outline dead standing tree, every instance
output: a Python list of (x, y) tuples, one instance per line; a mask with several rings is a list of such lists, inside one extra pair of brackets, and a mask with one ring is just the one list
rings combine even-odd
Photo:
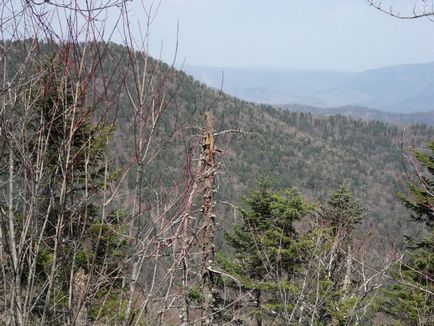
[(203, 147), (204, 183), (203, 204), (202, 208), (204, 223), (203, 253), (202, 270), (201, 274), (202, 278), (202, 293), (203, 297), (202, 320), (202, 325), (213, 325), (214, 314), (216, 313), (215, 298), (214, 280), (212, 268), (215, 261), (215, 248), (214, 244), (216, 216), (214, 207), (215, 205), (215, 197), (214, 199), (217, 165), (215, 159), (216, 152), (213, 121), (213, 117), (211, 112), (206, 112), (206, 127)]
[[(183, 286), (182, 303), (180, 313), (181, 324), (186, 326), (196, 322), (190, 320), (190, 298), (189, 289), (192, 284), (190, 280), (192, 272), (189, 268), (189, 259), (196, 243), (202, 257), (199, 261), (200, 266), (194, 266), (200, 273), (200, 278), (193, 283), (201, 284), (201, 308), (202, 312), (201, 325), (212, 325), (215, 312), (216, 312), (214, 297), (215, 292), (212, 268), (214, 264), (215, 255), (214, 246), (215, 222), (215, 199), (214, 195), (215, 191), (216, 175), (218, 169), (218, 165), (215, 158), (216, 153), (215, 138), (213, 122), (213, 116), (211, 112), (205, 112), (205, 128), (200, 156), (189, 198), (185, 211), (183, 215), (180, 259), (182, 263), (182, 274)], [(190, 222), (192, 215), (193, 202), (198, 193), (202, 193), (202, 205), (200, 211), (200, 221), (195, 227), (191, 227)]]

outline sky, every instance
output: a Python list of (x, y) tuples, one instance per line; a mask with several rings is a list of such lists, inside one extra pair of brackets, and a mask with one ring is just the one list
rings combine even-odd
[[(185, 65), (228, 67), (284, 68), (358, 71), (392, 65), (434, 61), (434, 23), (426, 19), (402, 20), (391, 17), (367, 5), (366, 0), (162, 0), (155, 18), (150, 27), (150, 53), (157, 57), (161, 56), (164, 61), (172, 62), (177, 44), (177, 64), (185, 61)], [(133, 0), (130, 6), (130, 16), (133, 28), (143, 19), (141, 1)], [(396, 10), (406, 10), (394, 3)], [(145, 7), (150, 3), (145, 1)]]

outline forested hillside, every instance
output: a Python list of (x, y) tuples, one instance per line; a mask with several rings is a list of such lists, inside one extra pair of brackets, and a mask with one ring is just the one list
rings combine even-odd
[(324, 108), (294, 104), (289, 104), (287, 105), (283, 105), (277, 106), (292, 112), (308, 112), (319, 115), (340, 115), (354, 118), (355, 119), (361, 119), (367, 121), (375, 120), (387, 123), (403, 125), (412, 124), (425, 124), (430, 126), (434, 126), (434, 111), (407, 113), (394, 113), (376, 110), (365, 107), (347, 105), (347, 106)]
[[(393, 234), (396, 223), (407, 223), (401, 218), (407, 214), (396, 196), (399, 186), (399, 177), (404, 171), (402, 156), (413, 146), (419, 147), (434, 137), (434, 128), (421, 124), (402, 127), (375, 121), (363, 121), (341, 116), (318, 117), (308, 113), (290, 112), (263, 105), (261, 106), (239, 100), (207, 88), (190, 77), (180, 72), (174, 72), (173, 78), (181, 82), (167, 115), (162, 117), (164, 126), (170, 125), (173, 112), (177, 112), (177, 119), (198, 126), (203, 125), (203, 113), (210, 108), (214, 112), (215, 124), (220, 130), (233, 129), (241, 130), (217, 140), (219, 147), (223, 150), (222, 159), (227, 170), (223, 175), (219, 195), (226, 200), (230, 199), (236, 202), (244, 189), (255, 184), (257, 178), (262, 175), (269, 176), (278, 187), (297, 186), (313, 200), (323, 199), (341, 184), (346, 184), (370, 212), (370, 217), (374, 224), (381, 232)], [(118, 135), (129, 143), (127, 129), (121, 128)]]
[[(346, 184), (369, 211), (369, 223), (373, 229), (379, 232), (379, 236), (389, 236), (399, 240), (395, 235), (397, 226), (407, 225), (406, 211), (396, 195), (401, 185), (399, 179), (404, 171), (404, 162), (402, 155), (408, 153), (410, 147), (420, 147), (434, 137), (434, 128), (421, 124), (402, 127), (375, 121), (363, 121), (341, 116), (315, 116), (309, 113), (290, 112), (269, 106), (252, 104), (210, 89), (181, 72), (169, 69), (166, 64), (149, 59), (148, 65), (149, 73), (154, 73), (153, 82), (158, 86), (166, 77), (168, 95), (156, 131), (156, 142), (165, 142), (163, 150), (157, 146), (158, 156), (147, 168), (147, 180), (152, 184), (162, 182), (168, 185), (178, 178), (186, 163), (178, 158), (187, 154), (195, 136), (204, 125), (204, 112), (210, 110), (214, 113), (215, 125), (219, 130), (237, 130), (217, 137), (217, 144), (222, 151), (221, 160), (225, 167), (218, 194), (222, 200), (236, 203), (245, 189), (253, 185), (260, 176), (269, 176), (278, 187), (298, 186), (312, 200), (324, 199), (341, 184)], [(134, 115), (126, 94), (121, 90), (119, 95), (120, 101), (113, 140), (117, 165), (121, 166), (129, 161), (133, 152), (134, 134)], [(112, 57), (103, 63), (108, 71), (116, 62), (127, 68), (126, 49), (116, 45), (110, 45)], [(124, 83), (134, 85), (134, 79), (130, 74)], [(127, 75), (127, 70), (117, 73)]]
[[(283, 325), (289, 322), (304, 324), (326, 322), (350, 324), (371, 319), (363, 299), (376, 287), (360, 292), (368, 273), (349, 281), (351, 253), (370, 264), (377, 264), (388, 254), (404, 248), (404, 233), (417, 234), (397, 194), (401, 191), (409, 147), (422, 147), (434, 138), (434, 129), (425, 125), (413, 125), (405, 128), (374, 121), (367, 122), (340, 116), (319, 117), (245, 102), (211, 89), (167, 65), (131, 48), (105, 42), (73, 43), (29, 41), (4, 42), (3, 99), (1, 144), (2, 234), (9, 235), (1, 248), (2, 254), (10, 258), (3, 268), (3, 280), (10, 279), (2, 288), (2, 318), (20, 324), (85, 324), (89, 322), (111, 324), (192, 324), (196, 320), (208, 325), (217, 320), (231, 324), (272, 323)], [(370, 238), (363, 245), (363, 255), (359, 256), (352, 240), (358, 233)], [(324, 287), (316, 291), (303, 285), (303, 276), (309, 275)], [(255, 243), (251, 239), (270, 246), (247, 257), (243, 257)], [(256, 188), (257, 180), (261, 180), (257, 189), (244, 199), (240, 213), (235, 208), (248, 188)], [(330, 300), (323, 306), (314, 303), (320, 299), (319, 293)], [(205, 112), (212, 112), (214, 119), (205, 125)], [(328, 269), (314, 268), (312, 262), (323, 267), (325, 261), (330, 261)], [(258, 266), (266, 257), (270, 266)], [(4, 296), (8, 291), (15, 291), (10, 299)], [(276, 190), (295, 186), (298, 190)], [(9, 317), (7, 306), (14, 307)], [(333, 245), (323, 239), (334, 239)], [(311, 308), (311, 315), (302, 312)], [(346, 210), (339, 211), (343, 202)]]
[[(209, 88), (187, 75), (151, 58), (147, 58), (147, 70), (154, 86), (164, 85), (165, 97), (158, 124), (152, 132), (156, 135), (154, 142), (165, 144), (149, 149), (156, 158), (148, 168), (147, 178), (153, 182), (164, 179), (167, 184), (176, 179), (186, 163), (179, 159), (181, 154), (186, 156), (189, 148), (204, 124), (204, 112), (210, 110), (214, 113), (215, 125), (219, 130), (234, 130), (218, 137), (217, 141), (225, 167), (219, 196), (237, 202), (243, 190), (253, 185), (260, 176), (269, 176), (278, 187), (297, 186), (313, 200), (323, 199), (341, 184), (348, 185), (357, 198), (368, 208), (376, 225), (386, 232), (398, 222), (402, 223), (401, 215), (406, 213), (396, 195), (399, 185), (399, 177), (404, 170), (402, 155), (408, 153), (410, 147), (420, 147), (434, 137), (434, 128), (424, 124), (401, 126), (375, 121), (362, 121), (339, 115), (315, 116), (307, 112), (295, 112), (246, 102)], [(104, 112), (113, 116), (115, 130), (112, 136), (112, 147), (116, 154), (113, 169), (128, 163), (134, 152), (134, 109), (125, 90), (121, 88), (123, 83), (129, 88), (130, 96), (138, 97), (133, 74), (129, 65), (127, 48), (113, 44), (107, 44), (111, 55), (102, 61), (103, 71), (114, 71), (110, 87), (99, 90), (117, 98), (116, 110)], [(18, 43), (10, 50), (11, 70), (16, 70), (21, 60), (19, 50), (26, 43)], [(156, 97), (145, 98), (145, 106), (156, 100), (161, 101), (157, 92)], [(38, 49), (41, 55), (49, 49), (50, 45), (45, 44)], [(103, 77), (96, 74), (96, 84)]]

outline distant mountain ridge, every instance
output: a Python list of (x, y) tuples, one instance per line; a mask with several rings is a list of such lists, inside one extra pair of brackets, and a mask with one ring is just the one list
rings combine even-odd
[(293, 112), (309, 112), (318, 115), (326, 116), (329, 115), (340, 115), (360, 119), (367, 121), (371, 121), (373, 120), (387, 123), (404, 125), (413, 124), (425, 124), (430, 126), (434, 126), (434, 111), (406, 113), (394, 113), (367, 108), (359, 106), (346, 106), (326, 108), (322, 108), (311, 106), (297, 104), (277, 105), (277, 107)]
[(327, 106), (322, 100), (312, 95), (324, 92), (333, 87), (338, 87), (345, 80), (356, 74), (352, 72), (324, 71), (285, 69), (245, 68), (231, 68), (208, 67), (186, 66), (184, 70), (198, 80), (214, 88), (221, 88), (226, 93), (247, 101), (265, 104), (276, 104), (298, 103), (306, 105), (321, 106)]
[(351, 98), (351, 102), (339, 104), (344, 105), (348, 104), (365, 106), (391, 112), (406, 112), (429, 111), (434, 109), (434, 62), (429, 63), (393, 66), (365, 71), (349, 78), (343, 85), (331, 91), (321, 94), (320, 97), (324, 99), (331, 96)]
[[(324, 108), (329, 107), (352, 106), (367, 107), (377, 110), (398, 113), (409, 113), (429, 111), (434, 111), (434, 62), (420, 64), (410, 64), (393, 66), (369, 70), (363, 72), (325, 71), (286, 69), (235, 68), (195, 67), (187, 66), (185, 70), (199, 80), (214, 88), (220, 88), (223, 80), (223, 91), (231, 95), (253, 102), (277, 105), (293, 103)], [(222, 72), (224, 72), (224, 77), (222, 80)]]

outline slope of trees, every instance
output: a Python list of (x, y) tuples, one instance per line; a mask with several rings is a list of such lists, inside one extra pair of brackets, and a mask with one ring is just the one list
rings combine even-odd
[[(346, 325), (371, 322), (378, 312), (373, 302), (382, 295), (384, 311), (398, 321), (428, 323), (430, 318), (431, 268), (426, 251), (431, 250), (429, 238), (416, 240), (408, 259), (382, 259), (374, 255), (389, 250), (401, 251), (394, 241), (383, 248), (375, 244), (390, 226), (400, 226), (391, 216), (404, 214), (394, 197), (395, 175), (402, 173), (400, 148), (412, 143), (419, 145), (433, 138), (434, 130), (422, 125), (409, 127), (403, 137), (403, 129), (378, 122), (364, 122), (341, 117), (316, 118), (306, 113), (291, 113), (243, 102), (210, 89), (147, 54), (146, 39), (136, 43), (129, 31), (125, 1), (112, 1), (80, 7), (79, 3), (38, 3), (25, 0), (22, 11), (5, 10), (2, 18), (0, 117), (0, 321), (7, 325), (206, 325), (231, 324), (250, 325), (325, 324)], [(432, 181), (422, 171), (405, 200), (420, 221), (431, 227)], [(102, 40), (101, 13), (112, 8), (118, 11), (127, 47)], [(394, 315), (399, 299), (396, 294), (406, 292), (418, 310), (405, 316)], [(234, 208), (245, 189), (251, 187), (257, 175), (268, 174), (275, 181), (262, 183), (241, 201), (241, 209)], [(63, 35), (45, 17), (66, 14), (67, 27)], [(417, 151), (416, 158), (432, 173), (432, 157)], [(74, 28), (74, 22), (84, 18), (84, 30)], [(391, 282), (381, 295), (377, 289), (387, 282)], [(153, 14), (147, 10), (149, 25)], [(393, 264), (410, 268), (394, 269)], [(372, 214), (365, 216), (364, 206)], [(140, 52), (136, 44), (144, 44)]]
[(366, 107), (347, 105), (349, 106), (345, 106), (326, 108), (322, 108), (296, 104), (278, 105), (285, 110), (293, 112), (309, 112), (315, 115), (325, 116), (330, 115), (340, 115), (368, 121), (380, 121), (385, 123), (406, 125), (413, 124), (426, 124), (430, 126), (434, 126), (434, 111), (407, 113), (393, 113), (371, 109)]

